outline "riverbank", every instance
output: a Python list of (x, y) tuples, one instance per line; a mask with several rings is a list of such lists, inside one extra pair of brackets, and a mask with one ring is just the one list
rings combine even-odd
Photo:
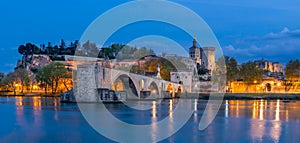
[[(215, 99), (222, 97), (223, 94), (224, 94), (224, 100), (257, 100), (261, 99), (266, 100), (300, 100), (300, 93), (186, 93), (188, 94), (182, 94), (181, 93), (180, 98), (187, 99), (201, 99), (208, 100), (210, 96), (215, 95), (216, 98)], [(36, 93), (15, 94), (7, 93), (0, 93), (0, 97), (60, 97), (60, 94), (54, 94)]]
[(15, 94), (11, 93), (2, 93), (4, 92), (0, 93), (0, 97), (60, 97), (60, 94), (53, 94), (51, 93), (52, 94), (48, 93), (50, 94), (40, 93), (19, 93)]
[[(261, 99), (268, 100), (300, 100), (300, 94), (298, 93), (212, 93), (213, 96), (214, 94), (216, 98), (222, 96), (220, 95), (224, 94), (224, 100), (257, 100)], [(196, 99), (194, 98), (204, 99), (208, 100), (211, 95), (210, 93), (187, 93), (189, 94), (185, 94), (181, 95), (181, 98), (189, 98)]]

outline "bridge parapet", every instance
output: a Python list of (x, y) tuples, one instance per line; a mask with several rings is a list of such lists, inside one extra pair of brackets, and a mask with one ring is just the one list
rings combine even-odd
[[(150, 77), (136, 74), (125, 71), (107, 68), (98, 65), (90, 64), (90, 65), (86, 64), (84, 65), (77, 65), (77, 87), (75, 93), (77, 101), (82, 102), (94, 102), (98, 101), (97, 93), (96, 89), (101, 88), (106, 88), (112, 90), (113, 87), (116, 81), (121, 78), (120, 82), (123, 82), (123, 86), (127, 86), (123, 90), (127, 91), (127, 96), (129, 99), (134, 97), (140, 100), (141, 96), (141, 92), (146, 91), (151, 91), (151, 95), (156, 94), (155, 98), (161, 98), (165, 97), (166, 91), (170, 92), (173, 96), (178, 91), (179, 87), (184, 87), (180, 84), (153, 77)], [(182, 88), (181, 91), (182, 93)]]

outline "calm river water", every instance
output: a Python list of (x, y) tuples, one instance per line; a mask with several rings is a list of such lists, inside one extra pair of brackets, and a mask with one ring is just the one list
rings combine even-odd
[[(177, 133), (161, 142), (182, 142), (191, 143), (206, 142), (210, 143), (215, 142), (300, 142), (300, 101), (290, 102), (285, 102), (278, 100), (234, 100), (224, 101), (216, 117), (210, 125), (203, 131), (198, 131), (198, 125), (206, 105), (207, 101), (203, 100), (185, 99), (190, 102), (195, 111), (187, 123)], [(82, 115), (76, 104), (63, 104), (59, 102), (59, 98), (53, 98), (31, 97), (32, 98), (18, 97), (10, 98), (4, 97), (0, 97), (0, 129), (0, 143), (7, 143), (21, 142), (28, 143), (70, 143), (85, 142), (89, 143), (100, 142), (113, 142), (99, 134), (90, 126)], [(129, 123), (142, 124), (149, 124), (155, 119), (164, 118), (169, 115), (176, 104), (176, 100), (165, 100), (158, 104), (152, 101), (143, 102), (143, 104), (148, 104), (152, 106), (152, 110), (141, 112), (135, 111), (122, 104), (107, 104), (106, 107), (118, 118)], [(121, 128), (119, 130), (127, 130)]]

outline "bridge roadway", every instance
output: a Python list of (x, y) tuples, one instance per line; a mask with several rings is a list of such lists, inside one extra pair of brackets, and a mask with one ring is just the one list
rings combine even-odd
[[(75, 83), (75, 94), (77, 102), (96, 102), (99, 100), (98, 93), (98, 89), (107, 89), (114, 90), (122, 92), (126, 92), (127, 99), (144, 99), (144, 93), (147, 92), (151, 94), (146, 98), (157, 99), (172, 95), (170, 96), (175, 97), (175, 93), (184, 92), (183, 86), (180, 84), (153, 77), (150, 77), (136, 74), (125, 71), (107, 68), (98, 65), (90, 64), (85, 64), (79, 65), (77, 67)], [(120, 88), (120, 82), (122, 86)]]

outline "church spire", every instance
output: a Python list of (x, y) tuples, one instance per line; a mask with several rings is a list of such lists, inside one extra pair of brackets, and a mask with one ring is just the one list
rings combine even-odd
[(196, 35), (194, 35), (193, 46), (193, 47), (197, 47), (197, 44)]

